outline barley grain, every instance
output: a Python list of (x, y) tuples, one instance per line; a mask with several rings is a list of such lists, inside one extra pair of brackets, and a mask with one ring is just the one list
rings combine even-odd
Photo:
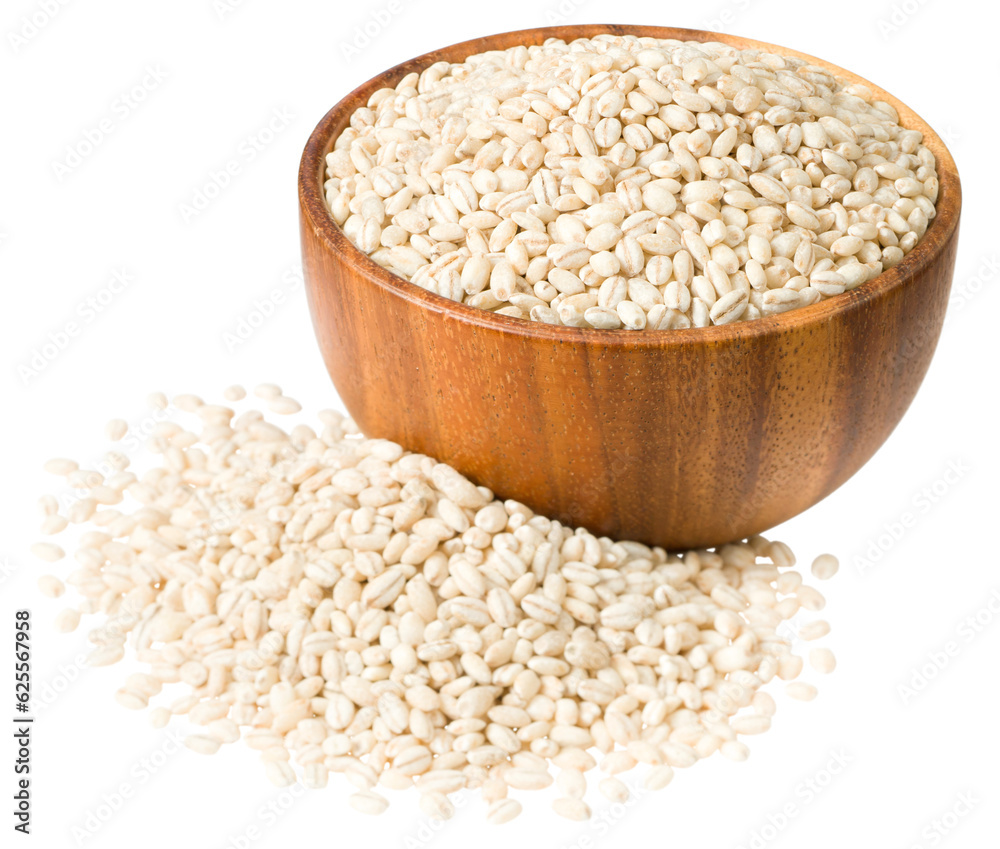
[(105, 433), (108, 439), (115, 442), (119, 441), (125, 436), (128, 431), (128, 424), (124, 419), (117, 418), (109, 421), (105, 428)]
[(47, 597), (55, 599), (61, 597), (65, 591), (65, 586), (59, 578), (52, 575), (44, 575), (38, 578), (37, 584), (40, 592)]
[(359, 812), (370, 815), (378, 815), (384, 813), (389, 804), (387, 799), (374, 791), (369, 790), (353, 793), (348, 798), (349, 805)]
[(80, 621), (80, 613), (75, 609), (69, 608), (60, 612), (56, 617), (54, 622), (56, 629), (61, 633), (69, 633), (75, 630)]
[(836, 667), (836, 660), (834, 655), (830, 649), (826, 648), (815, 648), (810, 650), (809, 655), (809, 661), (811, 666), (817, 671), (823, 674), (828, 674), (834, 671)]
[(788, 696), (794, 699), (804, 701), (811, 701), (816, 697), (817, 691), (814, 686), (803, 682), (792, 682), (786, 686), (786, 692)]
[(56, 562), (65, 558), (65, 551), (58, 545), (51, 543), (37, 543), (31, 546), (31, 553), (36, 557), (47, 562)]
[(221, 744), (219, 740), (206, 735), (190, 735), (184, 739), (185, 745), (194, 752), (207, 755), (215, 754), (219, 749)]
[(591, 815), (589, 806), (581, 800), (568, 797), (561, 797), (553, 801), (552, 806), (554, 812), (563, 817), (575, 821), (583, 821), (589, 819)]
[(601, 780), (598, 785), (600, 791), (606, 798), (612, 802), (622, 804), (627, 802), (631, 794), (627, 785), (619, 779), (610, 777)]
[(816, 558), (813, 562), (811, 568), (813, 576), (821, 580), (827, 580), (833, 577), (837, 572), (839, 568), (839, 562), (833, 555), (825, 554)]
[(487, 814), (487, 820), (493, 825), (499, 825), (509, 822), (518, 816), (522, 811), (522, 806), (520, 802), (512, 799), (501, 798), (494, 801), (490, 804)]

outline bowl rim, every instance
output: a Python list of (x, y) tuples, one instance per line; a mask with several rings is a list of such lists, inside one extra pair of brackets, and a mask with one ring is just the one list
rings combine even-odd
[[(414, 305), (478, 329), (549, 342), (584, 342), (609, 347), (633, 348), (677, 346), (739, 341), (823, 324), (857, 311), (912, 281), (920, 269), (932, 264), (951, 242), (960, 220), (962, 187), (954, 159), (939, 135), (909, 106), (865, 78), (818, 57), (775, 44), (724, 33), (671, 27), (598, 23), (542, 27), (508, 31), (457, 42), (403, 61), (361, 84), (332, 107), (310, 133), (299, 164), (298, 189), (303, 228), (307, 224), (338, 260), (378, 287)], [(501, 49), (518, 44), (541, 44), (550, 37), (571, 41), (604, 33), (717, 43), (792, 56), (820, 66), (853, 82), (864, 84), (896, 109), (903, 127), (922, 131), (925, 145), (935, 154), (940, 187), (935, 216), (923, 237), (901, 262), (856, 288), (808, 306), (754, 320), (680, 329), (632, 331), (569, 327), (515, 318), (467, 305), (425, 289), (377, 263), (353, 244), (330, 214), (324, 192), (326, 156), (349, 113), (366, 103), (373, 92), (441, 60), (454, 62), (484, 50)]]

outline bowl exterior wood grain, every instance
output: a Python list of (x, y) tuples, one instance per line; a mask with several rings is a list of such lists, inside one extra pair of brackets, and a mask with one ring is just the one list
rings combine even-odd
[[(304, 274), (315, 330), (326, 365), (345, 406), (366, 435), (387, 438), (448, 463), (505, 498), (513, 498), (550, 517), (612, 537), (634, 539), (672, 549), (714, 545), (766, 530), (818, 502), (852, 476), (885, 441), (911, 402), (928, 368), (943, 321), (955, 263), (961, 194), (957, 171), (944, 144), (913, 111), (865, 81), (898, 109), (904, 125), (921, 129), (938, 160), (941, 184), (938, 213), (924, 238), (901, 264), (851, 292), (784, 315), (722, 327), (656, 332), (601, 331), (547, 326), (488, 313), (446, 300), (391, 274), (355, 248), (328, 215), (323, 198), (325, 157), (353, 110), (364, 104), (373, 92), (439, 60), (457, 61), (486, 49), (612, 32), (724, 42), (802, 56), (794, 51), (726, 35), (688, 30), (593, 24), (522, 31), (466, 42), (404, 63), (359, 88), (331, 110), (314, 131), (303, 156), (299, 185)], [(854, 80), (861, 78), (812, 57), (806, 57)]]

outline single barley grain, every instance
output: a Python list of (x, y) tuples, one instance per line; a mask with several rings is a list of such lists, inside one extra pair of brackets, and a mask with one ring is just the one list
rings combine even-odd
[(628, 800), (631, 794), (627, 785), (619, 779), (612, 777), (608, 777), (601, 780), (598, 786), (601, 793), (610, 801), (623, 804)]
[(186, 412), (195, 412), (203, 403), (202, 399), (194, 394), (187, 393), (178, 395), (173, 398), (172, 403), (177, 409)]
[(673, 768), (669, 765), (663, 764), (652, 769), (646, 774), (643, 780), (643, 785), (646, 790), (657, 790), (664, 789), (672, 780), (674, 776)]
[(269, 400), (268, 407), (274, 413), (282, 415), (289, 415), (301, 411), (301, 405), (296, 401), (282, 395)]
[(811, 666), (817, 671), (823, 674), (828, 674), (834, 671), (836, 667), (836, 659), (832, 651), (827, 648), (815, 648), (810, 650), (809, 655), (809, 661)]
[(200, 755), (213, 755), (219, 750), (220, 742), (213, 737), (209, 737), (203, 734), (192, 734), (184, 738), (184, 745), (188, 747), (192, 752), (196, 752)]
[[(44, 470), (48, 473), (61, 476), (67, 476), (78, 470), (79, 466), (75, 461), (64, 458), (53, 458), (44, 463)], [(49, 496), (49, 499), (54, 500), (53, 496)]]
[(567, 797), (561, 797), (553, 801), (552, 806), (555, 813), (567, 819), (578, 821), (583, 821), (589, 819), (591, 815), (590, 807), (583, 800)]
[(816, 558), (813, 562), (811, 567), (811, 571), (814, 577), (821, 580), (827, 580), (833, 577), (839, 569), (839, 561), (833, 555), (825, 554)]
[(37, 584), (41, 593), (47, 597), (55, 599), (61, 597), (65, 591), (65, 586), (59, 578), (52, 575), (44, 575), (38, 578)]
[(31, 553), (36, 557), (47, 562), (56, 562), (65, 558), (65, 551), (59, 546), (53, 543), (37, 543), (31, 546)]
[(282, 390), (280, 386), (270, 383), (263, 383), (257, 385), (254, 389), (255, 396), (266, 401), (270, 401), (283, 396)]
[(40, 530), (43, 535), (49, 536), (57, 534), (64, 530), (68, 525), (68, 520), (63, 516), (56, 514), (51, 515), (47, 515), (40, 526)]
[(165, 394), (161, 392), (155, 392), (147, 396), (147, 405), (155, 409), (164, 410), (169, 406), (169, 402)]
[(824, 620), (815, 620), (806, 623), (800, 628), (799, 633), (800, 638), (806, 641), (810, 641), (822, 638), (831, 632), (829, 623)]
[(356, 810), (362, 813), (370, 815), (377, 815), (382, 813), (388, 808), (388, 800), (379, 794), (370, 790), (352, 793), (348, 798), (349, 804)]
[(487, 820), (494, 825), (499, 825), (509, 822), (518, 816), (522, 811), (522, 806), (520, 802), (512, 799), (501, 798), (496, 800), (490, 804), (487, 814)]
[(154, 728), (159, 729), (165, 728), (169, 722), (172, 715), (170, 710), (164, 707), (155, 707), (150, 712), (149, 719), (150, 723)]
[(60, 612), (55, 618), (54, 623), (57, 631), (61, 633), (69, 633), (75, 630), (80, 621), (80, 613), (75, 609), (69, 608)]
[(117, 442), (124, 438), (128, 431), (128, 424), (124, 419), (117, 418), (109, 421), (106, 426), (105, 433), (109, 440)]
[(811, 701), (816, 697), (817, 691), (814, 686), (803, 682), (792, 682), (786, 686), (786, 693), (791, 698), (803, 701)]
[(719, 751), (722, 756), (734, 761), (741, 762), (746, 760), (749, 756), (749, 749), (743, 741), (734, 740), (730, 740), (721, 744)]
[[(115, 695), (116, 701), (122, 706), (131, 710), (141, 710), (148, 707), (148, 698), (142, 694), (126, 688), (122, 688), (117, 691)], [(194, 739), (189, 737), (187, 740)]]

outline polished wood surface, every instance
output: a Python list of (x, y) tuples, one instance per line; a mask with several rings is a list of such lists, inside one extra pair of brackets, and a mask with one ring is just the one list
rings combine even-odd
[[(302, 247), (309, 303), (322, 356), (346, 408), (366, 434), (389, 439), (452, 464), (476, 482), (562, 522), (674, 549), (723, 543), (765, 530), (814, 505), (853, 475), (884, 442), (909, 406), (928, 368), (943, 321), (954, 268), (962, 192), (954, 162), (940, 138), (907, 106), (863, 80), (896, 107), (905, 126), (920, 129), (938, 161), (941, 188), (936, 217), (921, 242), (900, 264), (851, 292), (783, 315), (720, 327), (654, 332), (602, 331), (549, 326), (484, 312), (447, 300), (393, 275), (354, 247), (329, 216), (323, 198), (325, 156), (352, 113), (375, 91), (439, 60), (458, 61), (482, 50), (611, 32), (729, 43), (800, 56), (796, 51), (731, 36), (691, 30), (615, 25), (590, 25), (546, 28), (501, 34), (458, 44), (405, 62), (356, 89), (322, 118), (306, 145), (299, 176)], [(804, 57), (857, 81), (860, 77), (812, 57)]]

